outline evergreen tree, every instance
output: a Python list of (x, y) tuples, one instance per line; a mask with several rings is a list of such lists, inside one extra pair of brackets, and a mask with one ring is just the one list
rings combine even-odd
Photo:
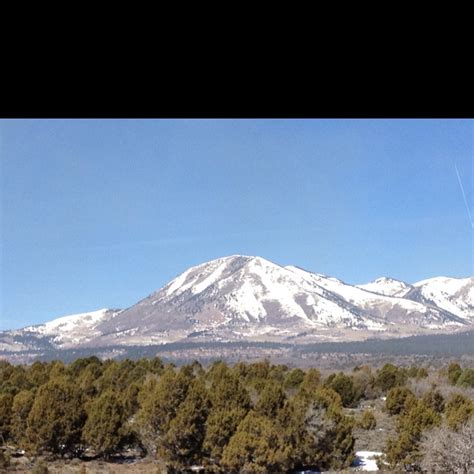
[(11, 435), (16, 444), (27, 447), (26, 433), (28, 424), (28, 417), (34, 402), (35, 397), (32, 391), (26, 390), (21, 390), (15, 397), (12, 404), (11, 423)]
[(138, 411), (139, 407), (139, 395), (141, 386), (138, 382), (133, 382), (128, 386), (123, 395), (123, 404), (125, 416), (126, 419), (130, 419)]
[(298, 368), (295, 368), (288, 373), (284, 381), (284, 388), (288, 390), (297, 390), (300, 385), (303, 382), (305, 375), (304, 371)]
[(333, 374), (327, 379), (326, 385), (332, 389), (340, 395), (342, 402), (344, 407), (352, 407), (359, 399), (361, 394), (356, 391), (352, 378), (341, 372), (337, 374)]
[(466, 388), (474, 388), (474, 369), (469, 368), (465, 368), (459, 377), (456, 382), (456, 385)]
[(229, 408), (212, 408), (206, 422), (205, 438), (203, 442), (203, 449), (206, 455), (209, 459), (208, 463), (212, 466), (218, 466), (221, 460), (223, 451), (236, 431), (239, 425), (249, 411), (238, 406)]
[(150, 453), (155, 453), (159, 441), (168, 430), (171, 422), (175, 416), (179, 406), (184, 400), (186, 396), (190, 381), (188, 377), (182, 373), (176, 374), (172, 367), (167, 367), (157, 382), (155, 379), (149, 379), (143, 386), (138, 397), (140, 406), (134, 425), (146, 450)]
[(223, 450), (236, 430), (239, 424), (247, 414), (251, 407), (251, 402), (249, 394), (242, 384), (239, 377), (236, 373), (226, 370), (218, 377), (213, 377), (216, 379), (213, 383), (210, 390), (210, 396), (212, 407), (211, 411), (207, 420), (206, 429), (206, 434), (203, 446), (205, 450), (212, 459), (212, 463), (218, 463), (222, 455)]
[[(82, 405), (81, 394), (75, 385), (63, 377), (51, 377), (49, 382), (39, 388), (30, 412), (28, 418), (27, 436), (33, 450), (37, 452), (46, 451), (63, 455), (68, 452), (75, 452), (80, 444), (82, 428), (85, 421), (85, 413)], [(54, 369), (58, 367), (57, 364), (50, 373), (57, 373)], [(62, 372), (60, 368), (57, 372)]]
[(356, 398), (358, 399), (362, 398), (369, 399), (373, 399), (377, 397), (374, 388), (374, 381), (375, 379), (373, 375), (370, 367), (366, 366), (357, 367), (357, 370), (353, 371), (352, 379), (354, 384), (354, 389), (356, 393)]
[(390, 389), (387, 395), (385, 403), (385, 408), (390, 415), (397, 415), (401, 413), (401, 412), (410, 408), (416, 400), (416, 398), (412, 391), (406, 386), (400, 387), (397, 386)]
[(10, 438), (11, 422), (11, 413), (13, 401), (13, 396), (9, 393), (0, 394), (0, 443), (4, 444)]
[(354, 457), (353, 447), (355, 442), (352, 434), (353, 424), (348, 418), (343, 415), (341, 398), (333, 389), (322, 386), (309, 394), (306, 390), (300, 391), (293, 397), (286, 402), (284, 407), (279, 412), (277, 416), (285, 446), (291, 446), (290, 455), (293, 465), (302, 469), (310, 466), (314, 469), (341, 469), (350, 465)]
[(404, 385), (407, 377), (403, 370), (398, 368), (392, 364), (385, 364), (381, 369), (377, 371), (374, 383), (382, 392), (386, 392), (392, 388), (397, 386)]
[(354, 458), (354, 438), (352, 434), (353, 422), (343, 414), (341, 398), (334, 390), (322, 386), (314, 394), (307, 409), (305, 424), (308, 434), (304, 441), (306, 454), (305, 458), (307, 464), (316, 466), (320, 469), (341, 469), (350, 465)]
[(43, 362), (35, 361), (29, 368), (27, 375), (32, 387), (38, 387), (44, 384), (48, 381), (49, 377), (49, 371), (47, 365)]
[(98, 454), (103, 456), (107, 459), (112, 454), (121, 449), (127, 440), (130, 434), (129, 430), (126, 424), (125, 411), (123, 404), (120, 398), (116, 393), (109, 389), (101, 395), (88, 406), (87, 413), (87, 420), (84, 426), (82, 437), (85, 442), (95, 450)]
[(249, 365), (248, 368), (246, 380), (249, 386), (255, 389), (257, 393), (260, 393), (263, 389), (270, 374), (271, 367), (268, 359), (263, 360)]
[(94, 355), (90, 357), (77, 359), (72, 363), (68, 366), (67, 371), (71, 376), (74, 380), (78, 378), (83, 371), (89, 366), (93, 366), (97, 370), (102, 367), (102, 363), (100, 359)]
[(384, 458), (379, 464), (381, 468), (398, 469), (418, 469), (422, 456), (420, 446), (423, 432), (439, 425), (441, 421), (440, 417), (435, 411), (428, 407), (421, 400), (417, 400), (407, 412), (402, 414), (397, 421), (397, 427), (398, 437), (394, 439), (389, 439), (384, 450)]
[(222, 465), (228, 472), (235, 473), (239, 472), (246, 473), (270, 473), (285, 472), (293, 467), (292, 462), (291, 447), (285, 444), (282, 436), (282, 432), (277, 422), (255, 412), (251, 411), (240, 424), (237, 430), (224, 450), (222, 460)]
[(461, 375), (462, 374), (462, 370), (459, 364), (457, 363), (451, 363), (448, 368), (448, 379), (451, 384), (454, 385), (458, 382), (457, 381)]
[(48, 380), (52, 380), (56, 379), (60, 377), (66, 377), (67, 374), (66, 369), (65, 363), (59, 360), (53, 360), (49, 365), (49, 373)]
[(446, 423), (451, 429), (456, 430), (470, 419), (474, 414), (474, 402), (460, 393), (453, 393), (446, 402), (445, 407)]
[(163, 459), (174, 469), (181, 469), (201, 462), (202, 458), (202, 446), (205, 434), (205, 424), (210, 407), (210, 403), (207, 391), (202, 381), (194, 380), (191, 385), (184, 401), (179, 407), (177, 411), (176, 416), (170, 423), (169, 428), (164, 435), (160, 443), (158, 450)]
[(304, 397), (311, 398), (318, 388), (320, 384), (321, 374), (317, 369), (311, 368), (306, 373), (302, 382), (299, 387), (299, 392), (298, 390), (299, 395)]
[(273, 381), (271, 381), (266, 383), (261, 393), (258, 401), (255, 407), (255, 412), (267, 417), (271, 418), (277, 416), (279, 412), (283, 407), (286, 399), (286, 395), (280, 385)]
[(438, 389), (433, 388), (425, 394), (422, 399), (424, 404), (435, 411), (437, 413), (443, 413), (445, 405), (445, 401), (443, 396)]

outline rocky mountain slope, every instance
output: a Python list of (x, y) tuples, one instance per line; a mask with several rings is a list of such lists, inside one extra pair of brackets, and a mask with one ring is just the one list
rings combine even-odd
[(356, 340), (374, 336), (389, 337), (438, 331), (443, 332), (466, 329), (474, 325), (474, 278), (461, 279), (440, 277), (422, 281), (411, 285), (394, 279), (380, 278), (368, 284), (354, 286), (332, 277), (307, 271), (294, 266), (283, 267), (260, 257), (234, 255), (218, 259), (190, 268), (159, 290), (125, 310), (103, 310), (60, 318), (44, 324), (0, 333), (0, 351), (24, 350), (29, 347), (47, 345), (54, 348), (97, 347), (124, 345), (142, 345), (183, 341), (228, 341), (243, 340), (289, 342), (297, 343), (324, 340)]

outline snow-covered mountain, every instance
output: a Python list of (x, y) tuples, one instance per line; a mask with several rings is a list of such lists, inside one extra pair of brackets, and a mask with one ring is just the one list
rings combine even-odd
[(402, 281), (391, 278), (381, 277), (369, 283), (361, 285), (355, 285), (359, 288), (372, 292), (387, 296), (402, 296), (412, 287), (406, 283)]
[(46, 323), (26, 327), (22, 329), (7, 331), (0, 335), (0, 350), (23, 350), (25, 338), (30, 342), (35, 341), (42, 345), (47, 344), (51, 344), (55, 347), (63, 349), (77, 346), (83, 344), (96, 337), (102, 334), (97, 328), (99, 324), (112, 318), (120, 311), (117, 310), (105, 309), (101, 309), (96, 311), (64, 316), (54, 319)]
[(383, 295), (393, 296), (419, 302), (430, 306), (434, 306), (449, 312), (469, 322), (474, 322), (474, 277), (465, 278), (436, 277), (417, 282), (412, 285), (406, 283), (398, 280), (383, 277), (375, 280), (367, 284), (357, 286), (362, 289)]
[(431, 304), (450, 312), (467, 321), (474, 322), (474, 277), (460, 279), (445, 277), (434, 278), (423, 280), (412, 285), (412, 289), (404, 295), (404, 297), (427, 304)]
[(318, 329), (333, 328), (383, 329), (382, 323), (370, 318), (349, 302), (344, 301), (290, 268), (285, 268), (260, 257), (237, 256), (218, 259), (189, 269), (161, 289), (120, 314), (113, 320), (100, 326), (108, 343), (112, 342), (118, 332), (133, 341), (146, 337), (151, 342), (176, 340), (185, 334), (189, 337), (207, 337), (213, 339), (266, 338), (283, 338), (307, 331), (317, 332)]
[(332, 277), (307, 271), (294, 266), (283, 267), (260, 257), (235, 255), (211, 261), (188, 269), (162, 288), (125, 310), (103, 310), (60, 318), (44, 324), (0, 333), (0, 350), (21, 350), (29, 344), (42, 342), (58, 348), (156, 344), (178, 341), (226, 341), (241, 340), (293, 342), (362, 339), (378, 334), (386, 337), (413, 334), (430, 331), (448, 331), (470, 327), (474, 322), (474, 279), (435, 278), (410, 285), (394, 279), (380, 278), (368, 284), (354, 286)]

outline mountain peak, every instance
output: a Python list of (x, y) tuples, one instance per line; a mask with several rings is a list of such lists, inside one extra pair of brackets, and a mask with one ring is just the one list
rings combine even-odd
[(364, 338), (381, 331), (385, 334), (408, 335), (427, 330), (450, 330), (474, 323), (474, 278), (452, 279), (441, 277), (424, 280), (413, 286), (394, 278), (382, 277), (364, 285), (352, 285), (333, 277), (305, 270), (293, 265), (281, 266), (262, 257), (235, 254), (218, 258), (189, 268), (160, 289), (123, 311), (103, 310), (60, 318), (45, 324), (5, 334), (3, 341), (4, 347), (11, 347), (16, 342), (11, 338), (24, 334), (27, 342), (31, 337), (46, 338), (55, 348), (78, 347), (85, 345), (100, 347), (120, 345), (142, 345), (184, 341), (233, 341), (237, 340), (305, 342), (324, 340)]
[(358, 288), (375, 293), (387, 296), (399, 296), (403, 293), (410, 288), (410, 285), (400, 280), (389, 277), (379, 277), (371, 282), (364, 284), (360, 285), (356, 285)]

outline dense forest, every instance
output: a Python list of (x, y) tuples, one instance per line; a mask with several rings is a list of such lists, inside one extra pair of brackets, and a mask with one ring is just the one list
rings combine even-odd
[[(230, 365), (219, 360), (204, 368), (198, 361), (179, 367), (165, 363), (159, 358), (132, 360), (102, 360), (94, 356), (78, 359), (67, 365), (60, 361), (36, 362), (29, 366), (15, 365), (0, 360), (0, 469), (8, 469), (19, 456), (27, 457), (33, 466), (41, 461), (46, 463), (67, 459), (115, 461), (132, 452), (136, 458), (152, 459), (167, 472), (183, 472), (197, 468), (205, 472), (253, 473), (262, 472), (290, 472), (297, 469), (338, 470), (349, 467), (354, 460), (357, 433), (378, 429), (373, 402), (383, 400), (383, 411), (394, 427), (377, 462), (379, 467), (388, 469), (445, 471), (474, 469), (472, 454), (474, 434), (474, 369), (452, 363), (438, 370), (414, 366), (408, 368), (387, 364), (376, 370), (368, 366), (358, 366), (347, 372), (323, 373), (315, 368), (303, 369), (271, 364), (268, 360)], [(362, 405), (368, 408), (355, 414), (353, 409)]]

